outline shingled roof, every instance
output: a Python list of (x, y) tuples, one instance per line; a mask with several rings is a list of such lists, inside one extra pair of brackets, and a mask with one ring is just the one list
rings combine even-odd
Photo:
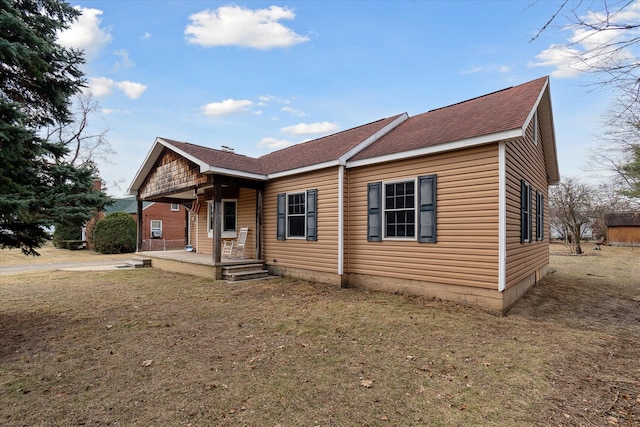
[(461, 141), (486, 135), (492, 135), (523, 128), (547, 81), (546, 76), (524, 84), (499, 91), (411, 117), (378, 141), (355, 155), (351, 160), (359, 160), (413, 150), (450, 142)]
[(266, 173), (271, 174), (289, 170), (302, 168), (333, 161), (338, 159), (404, 115), (397, 115), (344, 131), (317, 139), (292, 146), (260, 157), (259, 161), (263, 163)]
[(213, 173), (261, 180), (340, 164), (350, 167), (407, 156), (427, 154), (428, 150), (451, 149), (468, 144), (480, 144), (523, 137), (534, 112), (538, 109), (550, 183), (558, 182), (559, 176), (555, 147), (555, 139), (547, 76), (526, 83), (411, 117), (405, 113), (375, 121), (370, 123), (273, 152), (257, 158), (165, 138), (158, 138), (137, 174), (129, 190), (134, 195), (164, 149), (171, 149), (200, 166), (200, 173)]

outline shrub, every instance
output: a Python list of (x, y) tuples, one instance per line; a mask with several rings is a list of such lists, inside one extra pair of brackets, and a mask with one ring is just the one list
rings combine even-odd
[(105, 254), (128, 253), (135, 252), (137, 240), (137, 228), (134, 220), (129, 214), (122, 212), (113, 212), (97, 222), (93, 232), (93, 241), (95, 251)]
[(55, 227), (52, 240), (54, 245), (58, 248), (69, 249), (67, 241), (82, 241), (82, 229), (80, 225), (74, 224), (57, 224)]

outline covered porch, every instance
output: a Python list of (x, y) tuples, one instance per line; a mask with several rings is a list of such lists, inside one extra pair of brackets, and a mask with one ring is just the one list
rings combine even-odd
[[(152, 265), (163, 269), (217, 279), (222, 279), (225, 271), (245, 265), (252, 266), (262, 264), (262, 203), (264, 183), (266, 176), (251, 172), (217, 168), (212, 166), (222, 158), (226, 161), (244, 162), (249, 159), (229, 151), (209, 150), (205, 153), (198, 152), (189, 144), (157, 138), (150, 152), (129, 189), (130, 193), (136, 196), (138, 209), (138, 254), (153, 259)], [(181, 204), (189, 211), (185, 233), (189, 250), (151, 252), (142, 250), (142, 204), (148, 201)], [(224, 242), (236, 239), (242, 226), (249, 229), (248, 240), (242, 256), (234, 258), (223, 256)]]

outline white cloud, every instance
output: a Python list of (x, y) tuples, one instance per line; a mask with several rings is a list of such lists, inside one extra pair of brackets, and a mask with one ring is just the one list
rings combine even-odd
[(286, 140), (279, 140), (274, 138), (268, 137), (261, 139), (259, 146), (263, 147), (267, 147), (271, 149), (279, 149), (294, 145), (294, 143), (290, 141)]
[[(566, 43), (551, 45), (536, 56), (537, 61), (527, 64), (532, 67), (547, 67), (556, 68), (550, 74), (555, 77), (562, 78), (574, 77), (593, 68), (605, 65), (615, 58), (616, 61), (623, 61), (634, 60), (635, 56), (627, 49), (620, 49), (621, 41), (630, 39), (640, 35), (637, 30), (625, 28), (629, 25), (634, 28), (640, 20), (640, 0), (614, 14), (607, 15), (601, 12), (587, 11), (580, 19), (585, 25), (572, 24), (565, 27), (571, 34), (567, 39)], [(605, 24), (609, 26), (606, 30), (601, 29)]]
[(146, 40), (151, 38), (152, 37), (151, 33), (147, 32), (145, 32), (142, 37), (143, 40)]
[(111, 79), (104, 77), (94, 77), (88, 79), (88, 89), (94, 96), (99, 97), (109, 95), (112, 91), (113, 86), (115, 82)]
[(63, 47), (78, 49), (84, 51), (86, 60), (90, 60), (96, 58), (101, 49), (113, 40), (109, 28), (100, 27), (101, 21), (100, 16), (104, 12), (98, 9), (78, 7), (74, 7), (82, 13), (75, 22), (72, 23), (69, 28), (58, 33), (58, 41)]
[(185, 29), (186, 38), (188, 42), (206, 47), (219, 46), (242, 46), (260, 49), (282, 48), (309, 41), (308, 37), (302, 36), (278, 22), (284, 19), (294, 19), (295, 15), (291, 9), (274, 6), (264, 9), (253, 10), (238, 6), (231, 5), (220, 7), (214, 11), (206, 10), (194, 14), (190, 16), (191, 23)]
[(574, 77), (587, 70), (587, 65), (577, 60), (580, 54), (578, 50), (570, 48), (565, 45), (559, 45), (553, 44), (547, 49), (543, 50), (540, 54), (536, 55), (537, 62), (528, 64), (529, 66), (544, 67), (551, 67), (556, 69), (551, 72), (551, 76), (561, 78)]
[(124, 92), (126, 96), (132, 99), (138, 99), (147, 88), (147, 86), (139, 83), (128, 81), (123, 81), (115, 83), (116, 87)]
[(138, 99), (147, 88), (147, 86), (142, 84), (128, 81), (117, 82), (111, 79), (104, 77), (95, 77), (93, 78), (89, 78), (88, 83), (88, 91), (96, 97), (102, 97), (111, 94), (114, 88), (121, 90), (129, 99)]
[(249, 100), (241, 100), (227, 99), (220, 102), (215, 102), (207, 104), (203, 107), (203, 111), (204, 115), (215, 116), (225, 115), (249, 111), (248, 110), (253, 104), (253, 102)]
[(339, 127), (336, 123), (328, 122), (320, 122), (312, 123), (308, 124), (302, 123), (292, 126), (285, 127), (281, 129), (281, 132), (288, 134), (294, 135), (298, 135), (319, 134), (328, 133), (336, 131)]
[(309, 115), (299, 110), (289, 107), (283, 107), (281, 110), (290, 114), (294, 116), (301, 117), (305, 117)]

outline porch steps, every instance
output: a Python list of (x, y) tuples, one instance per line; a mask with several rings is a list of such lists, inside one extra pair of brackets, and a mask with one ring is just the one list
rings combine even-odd
[(127, 261), (125, 261), (125, 265), (122, 267), (129, 268), (141, 268), (150, 267), (152, 266), (151, 262), (153, 261), (149, 258), (141, 257), (137, 256), (133, 256), (131, 260)]
[(263, 263), (253, 263), (249, 264), (244, 264), (223, 266), (222, 279), (229, 281), (238, 281), (256, 279), (265, 278), (269, 277), (269, 271), (265, 268)]

